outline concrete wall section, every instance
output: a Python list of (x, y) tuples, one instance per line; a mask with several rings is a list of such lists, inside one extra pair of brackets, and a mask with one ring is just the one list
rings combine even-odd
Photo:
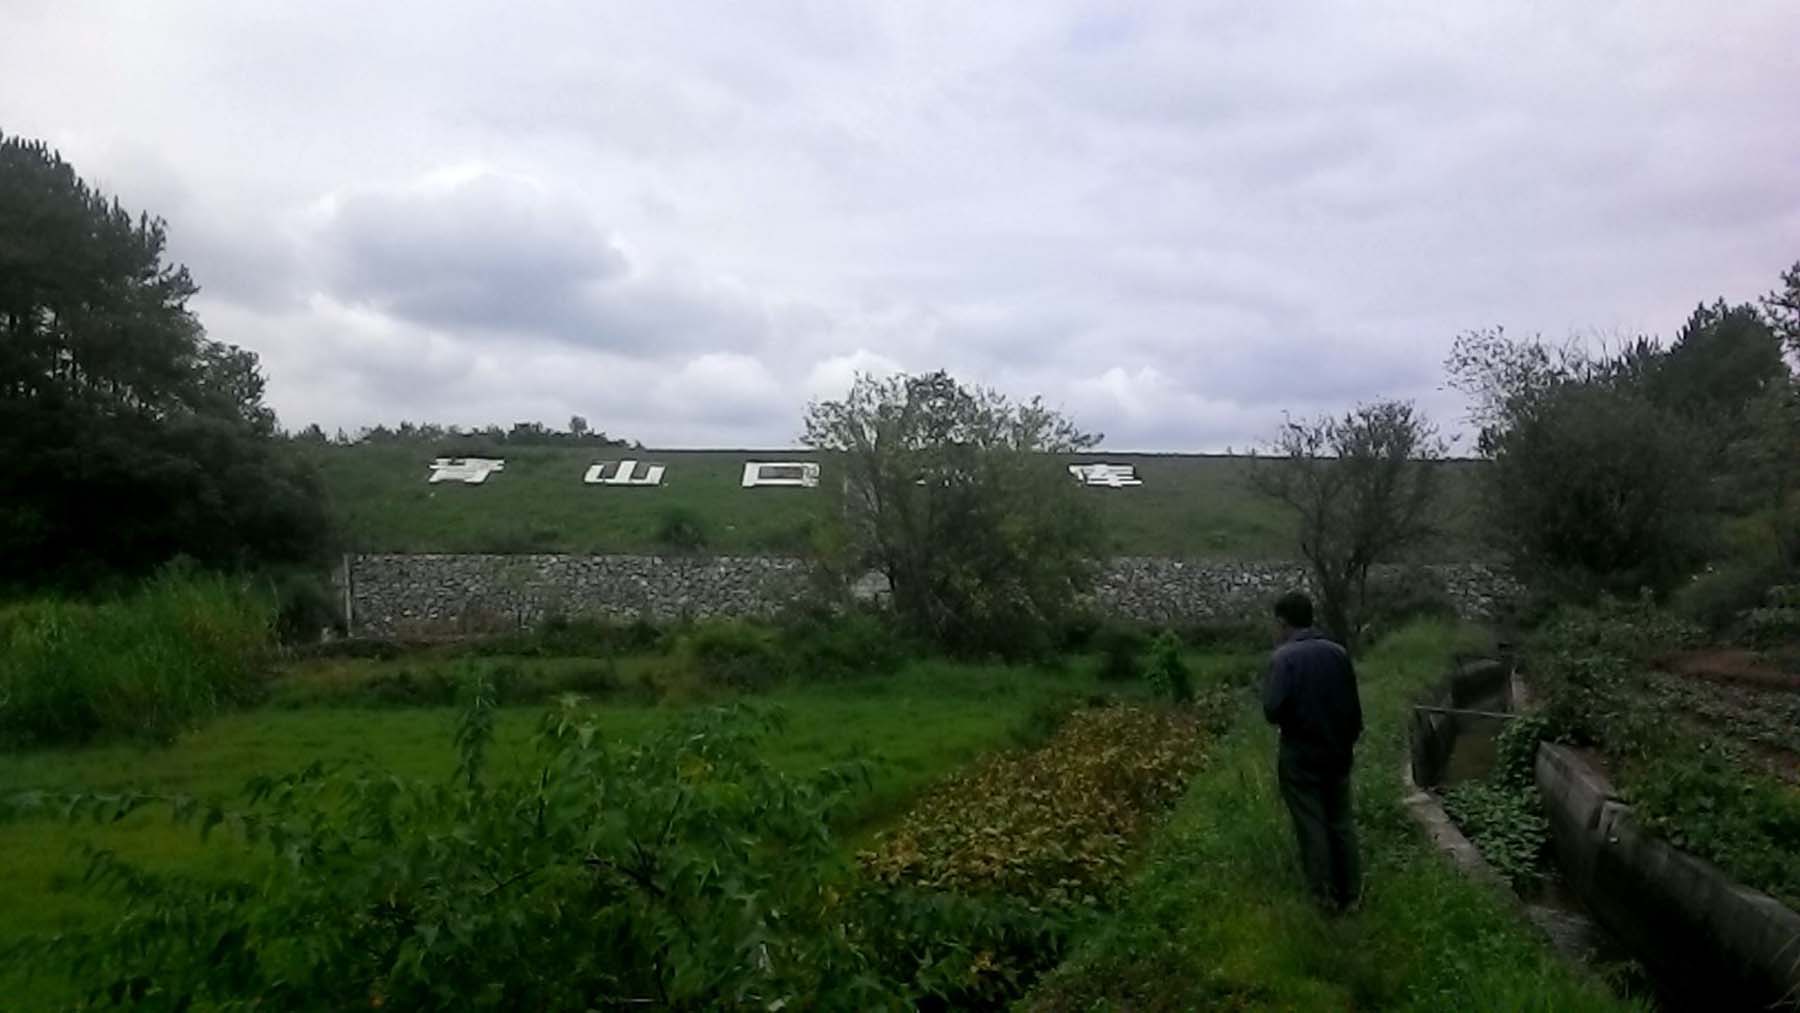
[(1552, 837), (1565, 878), (1600, 921), (1653, 967), (1659, 980), (1687, 1001), (1717, 1009), (1750, 1009), (1792, 1004), (1800, 997), (1800, 916), (1765, 894), (1738, 885), (1714, 866), (1667, 844), (1639, 826), (1629, 807), (1615, 797), (1605, 777), (1575, 751), (1546, 743), (1538, 751), (1535, 776), (1550, 819)]

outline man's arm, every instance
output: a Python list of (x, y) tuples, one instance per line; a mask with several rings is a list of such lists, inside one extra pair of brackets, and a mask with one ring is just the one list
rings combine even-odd
[(1288, 701), (1291, 679), (1286, 665), (1278, 657), (1272, 658), (1264, 682), (1262, 693), (1263, 708), (1266, 721), (1277, 725), (1281, 724)]
[(1352, 743), (1358, 739), (1364, 729), (1363, 715), (1360, 703), (1360, 690), (1353, 661), (1346, 656), (1345, 663), (1348, 670), (1351, 690), (1351, 711), (1353, 732), (1351, 738)]

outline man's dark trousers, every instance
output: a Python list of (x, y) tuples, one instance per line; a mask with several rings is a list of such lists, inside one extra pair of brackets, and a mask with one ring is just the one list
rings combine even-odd
[(1291, 815), (1299, 847), (1301, 863), (1309, 886), (1319, 902), (1345, 908), (1356, 901), (1360, 883), (1360, 871), (1353, 826), (1349, 769), (1313, 770), (1293, 750), (1282, 748), (1278, 764), (1278, 777), (1282, 795)]

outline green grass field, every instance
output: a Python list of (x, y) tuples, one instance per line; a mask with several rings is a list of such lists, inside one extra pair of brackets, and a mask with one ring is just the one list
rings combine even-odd
[[(352, 552), (653, 552), (663, 550), (658, 528), (670, 510), (688, 511), (704, 530), (708, 550), (721, 553), (783, 553), (803, 550), (829, 497), (821, 490), (740, 487), (742, 467), (747, 460), (818, 460), (823, 464), (823, 483), (835, 480), (829, 457), (794, 451), (627, 451), (542, 447), (508, 449), (505, 470), (481, 485), (427, 484), (427, 466), (434, 455), (422, 445), (385, 445), (307, 448), (317, 458), (334, 512)], [(1294, 556), (1293, 519), (1248, 490), (1244, 478), (1249, 462), (1240, 457), (1098, 453), (1046, 463), (1059, 469), (1074, 460), (1133, 464), (1144, 485), (1126, 489), (1084, 489), (1099, 510), (1111, 554), (1229, 559), (1282, 559)], [(1442, 560), (1468, 559), (1474, 554), (1468, 511), (1474, 462), (1443, 463), (1445, 492), (1441, 523), (1447, 534), (1428, 554)], [(664, 464), (668, 469), (662, 487), (628, 488), (583, 485), (580, 478), (589, 463), (623, 457)]]
[[(1059, 669), (964, 665), (932, 661), (914, 663), (893, 676), (832, 685), (795, 686), (756, 696), (755, 704), (780, 709), (785, 723), (765, 741), (768, 760), (789, 772), (808, 773), (839, 761), (862, 759), (870, 763), (871, 787), (840, 830), (853, 847), (933, 780), (988, 751), (1005, 747), (1033, 729), (1039, 713), (1101, 690), (1087, 662)], [(313, 662), (283, 676), (274, 705), (227, 715), (163, 748), (124, 744), (0, 754), (0, 799), (33, 789), (61, 793), (135, 790), (231, 799), (253, 775), (294, 772), (313, 762), (367, 761), (405, 778), (436, 778), (450, 775), (455, 708), (291, 706), (305, 695), (294, 682), (367, 677), (382, 663)], [(0, 823), (0, 949), (23, 936), (106, 918), (107, 904), (78, 890), (85, 848), (107, 849), (153, 870), (192, 874), (241, 867), (252, 858), (228, 845), (202, 845), (194, 827), (173, 825), (162, 812), (144, 811), (115, 824), (96, 825), (35, 816)], [(687, 707), (711, 705), (704, 701), (680, 705), (608, 702), (593, 705), (605, 732), (628, 738), (677, 719)], [(497, 730), (494, 762), (500, 771), (527, 759), (528, 740), (544, 707), (504, 708)], [(67, 999), (52, 983), (22, 984), (17, 968), (0, 972), (0, 1009), (54, 1008)], [(585, 663), (579, 659), (515, 659), (523, 666)]]
[(1288, 818), (1274, 784), (1275, 737), (1247, 692), (1237, 726), (1217, 747), (1154, 843), (1122, 909), (1106, 919), (1025, 1005), (1037, 1011), (1239, 1009), (1273, 1010), (1570, 1011), (1642, 1008), (1616, 998), (1598, 976), (1566, 964), (1498, 889), (1465, 877), (1423, 837), (1402, 804), (1400, 777), (1408, 708), (1423, 688), (1442, 675), (1464, 634), (1431, 625), (1410, 627), (1381, 642), (1358, 666), (1368, 730), (1359, 749), (1354, 791), (1366, 875), (1362, 909), (1345, 917), (1326, 917), (1305, 896)]

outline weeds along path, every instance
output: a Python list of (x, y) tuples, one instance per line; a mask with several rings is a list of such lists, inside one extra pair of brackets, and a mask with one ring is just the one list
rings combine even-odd
[(1274, 786), (1275, 736), (1246, 692), (1238, 724), (1217, 746), (1168, 823), (1158, 833), (1121, 909), (1097, 928), (1027, 1001), (1026, 1008), (1053, 1011), (1115, 1008), (1140, 1010), (1213, 1009), (1610, 1010), (1640, 1008), (1617, 998), (1595, 976), (1564, 964), (1500, 894), (1463, 877), (1417, 833), (1403, 807), (1397, 773), (1404, 747), (1405, 713), (1418, 692), (1443, 673), (1463, 635), (1442, 626), (1416, 626), (1392, 635), (1363, 660), (1359, 671), (1368, 727), (1357, 762), (1356, 809), (1367, 874), (1363, 909), (1335, 920), (1318, 914), (1303, 893), (1286, 814)]

